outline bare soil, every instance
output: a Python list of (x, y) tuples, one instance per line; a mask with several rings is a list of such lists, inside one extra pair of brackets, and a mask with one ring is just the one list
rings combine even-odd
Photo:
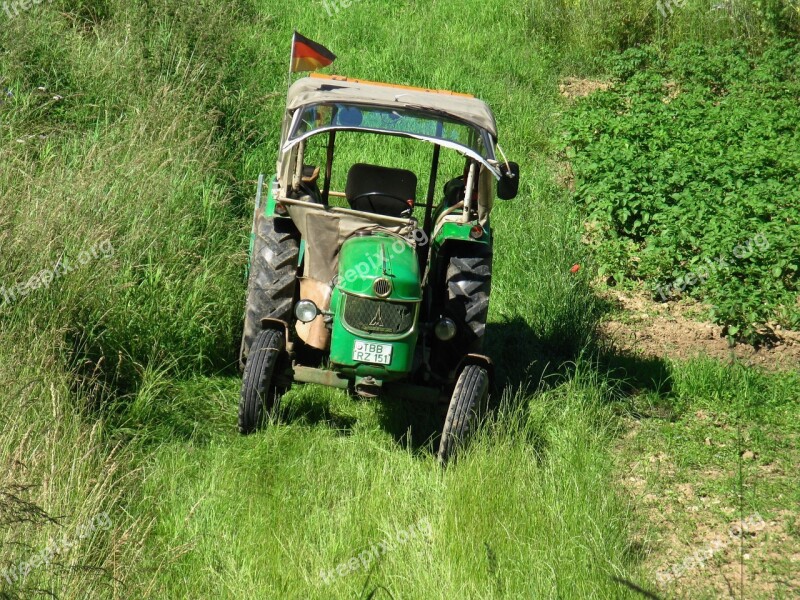
[(769, 370), (800, 370), (800, 333), (786, 330), (776, 330), (778, 338), (774, 345), (757, 348), (746, 344), (737, 344), (730, 348), (720, 326), (698, 320), (694, 317), (702, 311), (702, 305), (670, 302), (664, 303), (654, 302), (645, 296), (610, 290), (603, 294), (605, 299), (617, 305), (618, 309), (612, 317), (600, 325), (600, 337), (619, 350), (652, 358), (683, 360), (700, 357), (708, 357), (730, 362), (735, 361)]
[[(736, 507), (727, 505), (720, 496), (697, 491), (696, 483), (681, 481), (672, 457), (660, 452), (644, 456), (629, 463), (619, 483), (624, 486), (647, 521), (649, 527), (638, 532), (634, 540), (639, 547), (648, 549), (643, 561), (644, 569), (653, 573), (657, 586), (656, 594), (662, 598), (702, 598), (763, 599), (781, 597), (800, 597), (800, 551), (795, 536), (790, 533), (796, 525), (798, 516), (796, 511), (782, 509), (768, 519), (759, 514), (740, 514)], [(640, 434), (640, 423), (632, 420), (624, 444)], [(702, 474), (703, 480), (723, 478), (724, 474), (711, 468)]]
[(561, 95), (569, 99), (585, 97), (598, 90), (607, 90), (612, 86), (612, 82), (578, 78), (572, 77), (567, 77), (560, 82), (559, 87)]

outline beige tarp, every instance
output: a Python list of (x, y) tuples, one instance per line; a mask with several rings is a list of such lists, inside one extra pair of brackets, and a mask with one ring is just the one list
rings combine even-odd
[(306, 243), (306, 261), (303, 275), (324, 283), (330, 283), (337, 271), (339, 249), (346, 239), (355, 232), (362, 229), (388, 231), (408, 238), (416, 227), (416, 220), (409, 220), (399, 223), (400, 219), (393, 219), (376, 214), (362, 217), (352, 211), (340, 209), (326, 209), (325, 206), (302, 202), (283, 201)]
[(311, 104), (340, 102), (379, 106), (402, 105), (422, 106), (443, 112), (481, 128), (497, 139), (497, 126), (492, 112), (484, 102), (472, 97), (390, 86), (316, 77), (307, 77), (299, 80), (292, 85), (289, 91), (287, 106), (289, 111)]

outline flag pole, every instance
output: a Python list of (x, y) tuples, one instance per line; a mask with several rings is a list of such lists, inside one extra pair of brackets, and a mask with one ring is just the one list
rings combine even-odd
[(293, 70), (294, 54), (296, 35), (297, 33), (295, 29), (292, 37), (291, 48), (290, 60), (288, 73), (287, 78), (287, 96), (288, 98), (289, 89), (291, 86), (291, 77)]

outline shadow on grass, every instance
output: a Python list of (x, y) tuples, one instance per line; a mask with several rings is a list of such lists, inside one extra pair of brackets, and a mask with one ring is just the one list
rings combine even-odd
[(506, 388), (535, 390), (546, 384), (547, 379), (567, 376), (571, 372), (573, 364), (580, 355), (581, 340), (561, 337), (550, 339), (540, 337), (523, 318), (518, 316), (502, 322), (487, 324), (486, 342), (484, 351), (493, 360), (495, 367), (495, 391), (500, 392)]
[[(573, 377), (577, 364), (588, 366), (617, 393), (608, 394), (608, 402), (618, 403), (619, 409), (634, 418), (672, 418), (673, 410), (671, 404), (672, 383), (669, 364), (663, 360), (619, 351), (615, 348), (606, 346), (597, 338), (585, 341), (578, 336), (568, 338), (558, 335), (548, 339), (540, 338), (522, 318), (518, 317), (507, 321), (487, 325), (487, 343), (484, 352), (492, 358), (495, 365), (495, 384), (489, 404), (490, 410), (497, 410), (502, 397), (520, 400), (532, 394), (562, 385)], [(381, 400), (379, 407), (381, 423), (402, 447), (417, 451), (435, 453), (447, 409), (446, 402), (438, 407), (411, 399), (398, 399), (389, 397)], [(635, 401), (643, 394), (647, 396), (647, 402)]]
[[(504, 322), (488, 324), (486, 352), (495, 363), (495, 377), (494, 406), (504, 390), (525, 392), (520, 397), (559, 386), (573, 377), (577, 363), (589, 367), (616, 392), (608, 398), (609, 402), (622, 401), (625, 405), (625, 410), (634, 418), (648, 417), (671, 418), (672, 377), (670, 364), (661, 358), (644, 356), (619, 349), (594, 333), (590, 335), (566, 330), (556, 332), (546, 337), (538, 336), (523, 318), (517, 317)], [(644, 394), (649, 397), (646, 412), (633, 400)], [(601, 311), (609, 308), (601, 304)]]
[(281, 403), (279, 420), (284, 424), (299, 423), (312, 426), (319, 425), (326, 425), (341, 436), (348, 436), (352, 434), (353, 428), (357, 421), (356, 417), (335, 413), (327, 399), (305, 393), (301, 397), (292, 397)]
[(446, 403), (438, 405), (410, 399), (402, 399), (391, 395), (381, 399), (378, 410), (378, 414), (382, 427), (391, 434), (400, 446), (418, 452), (425, 452), (436, 453), (447, 409)]
[(640, 356), (629, 352), (619, 352), (613, 349), (602, 349), (597, 354), (596, 367), (603, 376), (614, 384), (616, 389), (625, 397), (631, 397), (646, 393), (653, 394), (659, 398), (666, 399), (672, 395), (672, 380), (671, 369), (668, 363), (662, 359), (655, 357)]
[[(506, 389), (514, 391), (522, 389), (533, 391), (557, 385), (570, 377), (584, 341), (577, 335), (570, 335), (562, 331), (556, 333), (549, 339), (541, 339), (522, 317), (517, 317), (498, 323), (494, 322), (487, 324), (486, 341), (483, 352), (492, 359), (495, 367), (495, 375), (489, 405), (490, 410), (496, 410)], [(382, 399), (380, 416), (382, 424), (401, 446), (417, 451), (436, 452), (447, 409), (447, 398), (439, 405), (406, 399), (389, 398)]]
[(576, 361), (592, 364), (599, 374), (615, 383), (620, 384), (620, 390), (627, 394), (635, 394), (646, 390), (667, 396), (672, 391), (670, 366), (665, 360), (655, 357), (642, 356), (615, 348), (593, 334), (564, 337), (557, 332), (548, 337), (539, 337), (521, 317), (503, 322), (487, 324), (486, 354), (495, 362), (496, 386), (499, 390), (504, 387), (536, 389), (553, 380), (557, 381), (572, 374)]
[(600, 376), (610, 383), (616, 393), (612, 400), (617, 402), (617, 408), (629, 417), (637, 420), (651, 418), (665, 419), (671, 421), (677, 417), (674, 404), (672, 370), (668, 362), (660, 358), (643, 356), (627, 351), (621, 351), (611, 345), (604, 345), (604, 340), (599, 340), (595, 354), (594, 366)]
[[(484, 353), (491, 357), (495, 366), (494, 388), (489, 406), (496, 409), (505, 392), (521, 399), (538, 391), (554, 388), (571, 379), (577, 364), (589, 364), (624, 397), (635, 397), (643, 392), (651, 392), (666, 401), (671, 394), (670, 368), (664, 361), (621, 352), (588, 334), (574, 322), (553, 327), (547, 335), (540, 335), (521, 315), (507, 320), (488, 323)], [(149, 425), (157, 439), (189, 439), (201, 443), (221, 430), (223, 419), (235, 423), (235, 417), (220, 402), (208, 403), (205, 389), (182, 390), (176, 394), (175, 385), (168, 386), (168, 403), (152, 402), (146, 411), (132, 419), (130, 411), (141, 391), (143, 367), (129, 357), (125, 361), (119, 352), (115, 361), (106, 357), (115, 355), (98, 343), (104, 337), (94, 332), (94, 336), (86, 334), (66, 337), (71, 352), (68, 358), (75, 374), (73, 391), (95, 401), (88, 407), (90, 413), (101, 412), (125, 429), (140, 429)], [(447, 398), (442, 405), (433, 405), (418, 401), (385, 397), (378, 404), (380, 422), (402, 447), (435, 452), (447, 409)], [(281, 410), (280, 420), (287, 423), (324, 424), (342, 435), (350, 435), (357, 417), (339, 413), (331, 406), (325, 394), (292, 394)], [(232, 349), (228, 368), (220, 370), (214, 362), (208, 366), (213, 373), (199, 374), (201, 383), (204, 376), (240, 379)], [(645, 409), (636, 409), (637, 402), (629, 402), (626, 410), (633, 416), (653, 416), (653, 405)], [(658, 410), (670, 412), (668, 402), (659, 403)], [(610, 310), (598, 300), (598, 311)], [(648, 414), (640, 414), (636, 410), (646, 410)]]

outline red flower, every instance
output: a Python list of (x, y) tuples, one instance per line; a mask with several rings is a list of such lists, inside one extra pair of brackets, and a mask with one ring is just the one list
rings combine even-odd
[(570, 270), (571, 273), (575, 274), (580, 270), (581, 266), (580, 264), (576, 264), (572, 266)]

